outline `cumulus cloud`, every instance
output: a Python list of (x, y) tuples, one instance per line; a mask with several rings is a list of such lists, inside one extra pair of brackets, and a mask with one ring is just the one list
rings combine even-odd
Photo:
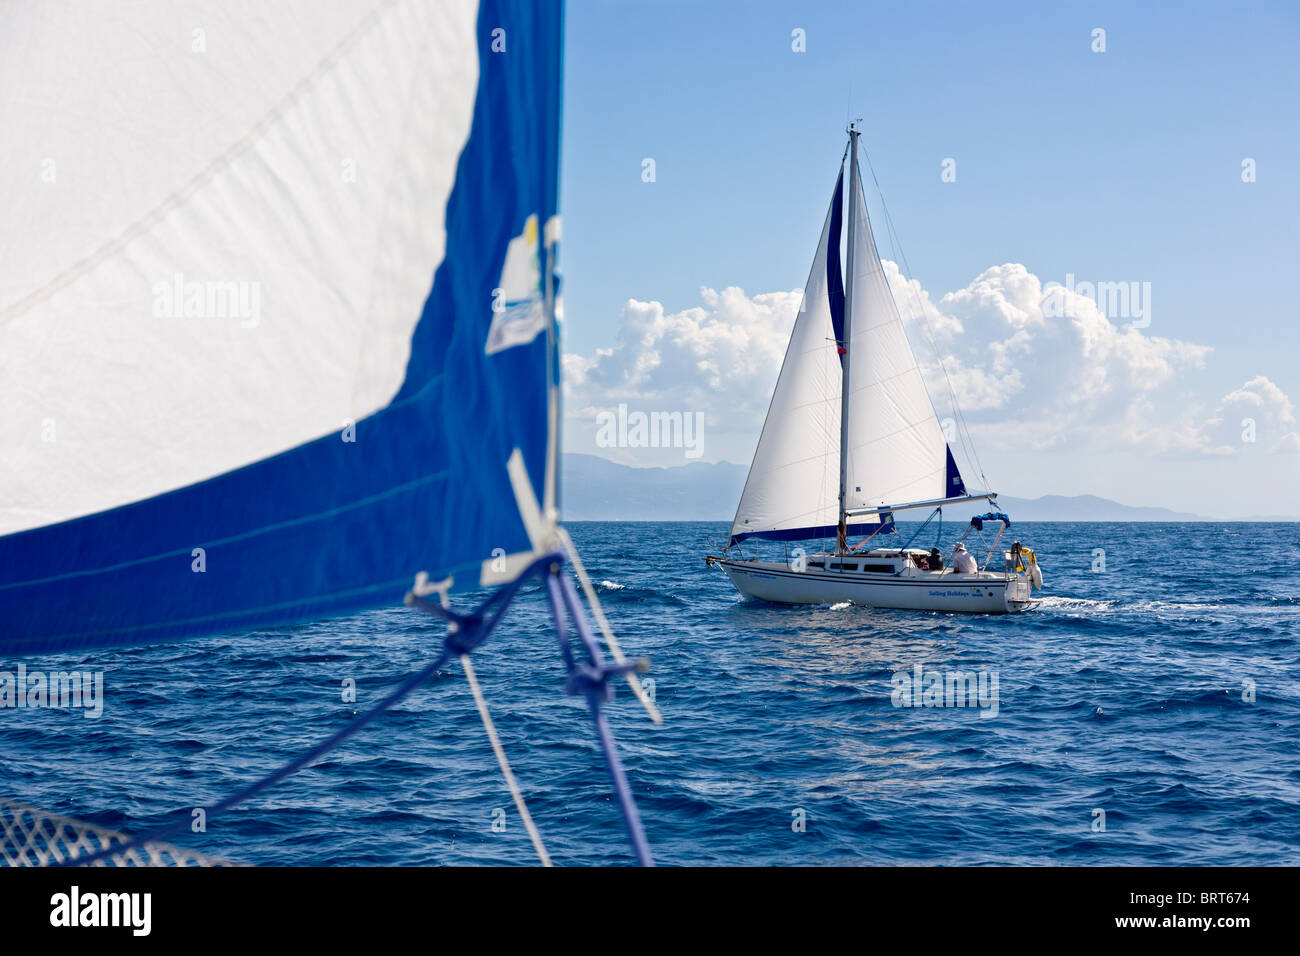
[[(1049, 282), (1046, 286), (1022, 264), (1008, 263), (986, 269), (966, 286), (934, 300), (918, 281), (905, 279), (892, 261), (883, 263), (940, 418), (951, 414), (949, 385), (980, 447), (1132, 447), (1179, 455), (1232, 455), (1244, 449), (1240, 421), (1252, 418), (1261, 444), (1278, 453), (1300, 450), (1293, 405), (1273, 382), (1261, 375), (1217, 401), (1199, 403), (1169, 394), (1181, 377), (1204, 367), (1211, 347), (1159, 334), (1112, 312), (1111, 304)], [(644, 409), (702, 410), (713, 436), (734, 434), (736, 444), (715, 443), (705, 457), (748, 458), (769, 400), (801, 296), (800, 290), (747, 296), (740, 288), (701, 289), (701, 305), (669, 314), (660, 303), (629, 300), (623, 308), (616, 343), (587, 355), (568, 355), (563, 358), (570, 419), (592, 418), (596, 410), (629, 401)]]
[(1246, 445), (1258, 443), (1272, 453), (1279, 454), (1300, 452), (1300, 434), (1296, 429), (1297, 423), (1293, 404), (1285, 393), (1265, 375), (1255, 377), (1222, 398), (1213, 417), (1206, 422), (1207, 445), (1218, 451), (1231, 451)]
[(1023, 264), (1011, 263), (988, 268), (963, 289), (945, 294), (937, 303), (917, 299), (917, 283), (906, 281), (891, 262), (884, 264), (938, 406), (948, 391), (937, 360), (941, 356), (959, 406), (980, 421), (1005, 420), (1011, 408), (1041, 444), (1078, 439), (1083, 432), (1100, 438), (1099, 425), (1109, 431), (1137, 405), (1184, 370), (1203, 367), (1210, 348), (1149, 333), (1122, 320), (1109, 318), (1093, 298), (1053, 285), (1044, 286)]
[(589, 357), (567, 356), (566, 369), (578, 373), (574, 385), (590, 385), (622, 395), (653, 399), (686, 392), (712, 398), (737, 386), (753, 386), (757, 379), (768, 383), (782, 358), (802, 293), (798, 291), (768, 293), (749, 297), (740, 289), (732, 286), (720, 292), (705, 287), (700, 290), (703, 305), (668, 314), (661, 303), (627, 300), (620, 321), (617, 345)]
[[(769, 402), (802, 294), (801, 290), (747, 296), (742, 290), (733, 286), (720, 291), (701, 288), (701, 305), (670, 314), (658, 301), (628, 300), (623, 307), (615, 346), (586, 355), (568, 354), (563, 359), (568, 417), (594, 429), (597, 413), (624, 403), (639, 411), (675, 411), (703, 414), (708, 434), (721, 438), (734, 432), (743, 438), (730, 448), (724, 440), (713, 444), (718, 457), (747, 458)], [(568, 446), (580, 451), (593, 437), (589, 434)]]

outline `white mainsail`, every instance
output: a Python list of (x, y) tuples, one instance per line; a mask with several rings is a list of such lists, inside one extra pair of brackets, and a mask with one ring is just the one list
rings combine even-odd
[[(836, 327), (847, 328), (849, 377), (844, 511), (965, 496), (966, 492), (924, 384), (878, 255), (861, 188), (850, 188), (847, 219), (854, 264), (848, 300), (839, 305), (840, 209), (844, 169), (842, 165), (798, 316), (732, 528), (731, 542), (752, 536), (790, 540), (833, 535), (840, 520), (840, 430), (843, 372)], [(874, 529), (875, 525), (848, 525), (849, 534)], [(844, 309), (842, 320), (836, 322), (836, 308)], [(855, 154), (851, 180), (857, 182)]]

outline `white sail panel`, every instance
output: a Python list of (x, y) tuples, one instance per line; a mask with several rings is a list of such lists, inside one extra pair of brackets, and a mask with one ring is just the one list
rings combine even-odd
[(0, 46), (0, 125), (6, 145), (0, 160), (0, 402), (0, 440), (7, 452), (0, 533), (42, 525), (157, 495), (293, 448), (386, 406), (403, 383), (415, 327), (446, 246), (444, 212), (470, 128), (480, 70), (474, 1), (192, 2), (55, 5), (8, 3)]
[(832, 242), (838, 246), (841, 171), (802, 301), (732, 529), (733, 540), (738, 536), (836, 526), (839, 516), (839, 439), (842, 368), (832, 322), (827, 261)]
[(850, 197), (848, 220), (854, 243), (854, 270), (850, 293), (850, 373), (848, 473), (846, 508), (851, 509), (942, 498), (950, 494), (947, 477), (947, 445), (880, 262), (861, 189)]

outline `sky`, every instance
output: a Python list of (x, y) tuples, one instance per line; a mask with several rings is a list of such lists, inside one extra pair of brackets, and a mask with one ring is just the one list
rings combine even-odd
[[(1294, 289), (1300, 252), (1300, 4), (1089, 4), (609, 2), (570, 0), (567, 6), (562, 171), (566, 451), (597, 454), (633, 465), (674, 465), (692, 460), (750, 462), (845, 146), (848, 119), (861, 119), (866, 202), (917, 356), (936, 389), (943, 358), (992, 489), (1009, 495), (1084, 494), (1222, 516), (1300, 513), (1300, 311)], [(658, 450), (609, 446), (597, 416), (620, 406), (702, 417), (696, 447)], [(1122, 283), (1134, 293), (1129, 305), (1090, 292), (1086, 283)], [(900, 242), (887, 232), (881, 192)]]

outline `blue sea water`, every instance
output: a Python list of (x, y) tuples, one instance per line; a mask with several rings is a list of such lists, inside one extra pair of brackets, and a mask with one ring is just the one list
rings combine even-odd
[[(577, 524), (570, 526), (625, 650), (648, 656), (664, 726), (654, 727), (625, 687), (611, 706), (611, 719), (657, 860), (662, 864), (1300, 864), (1300, 524), (1023, 524), (1013, 530), (1041, 556), (1047, 586), (1034, 610), (1014, 616), (965, 616), (841, 606), (783, 607), (743, 601), (720, 572), (706, 568), (701, 556), (723, 524)], [(192, 814), (327, 736), (438, 652), (442, 629), (418, 612), (396, 608), (311, 625), (141, 648), (25, 660), (27, 668), (103, 670), (107, 705), (98, 720), (74, 711), (0, 709), (0, 795), (139, 835)], [(231, 860), (256, 864), (531, 864), (536, 860), (487, 743), (458, 664), (317, 764), (267, 793), (173, 842)], [(562, 695), (562, 671), (541, 593), (531, 586), (474, 661), (502, 737), (548, 849), (559, 864), (621, 864), (630, 859), (583, 702)], [(997, 675), (997, 709), (895, 706), (893, 676), (916, 668)], [(358, 703), (343, 702), (342, 686), (356, 681)]]

